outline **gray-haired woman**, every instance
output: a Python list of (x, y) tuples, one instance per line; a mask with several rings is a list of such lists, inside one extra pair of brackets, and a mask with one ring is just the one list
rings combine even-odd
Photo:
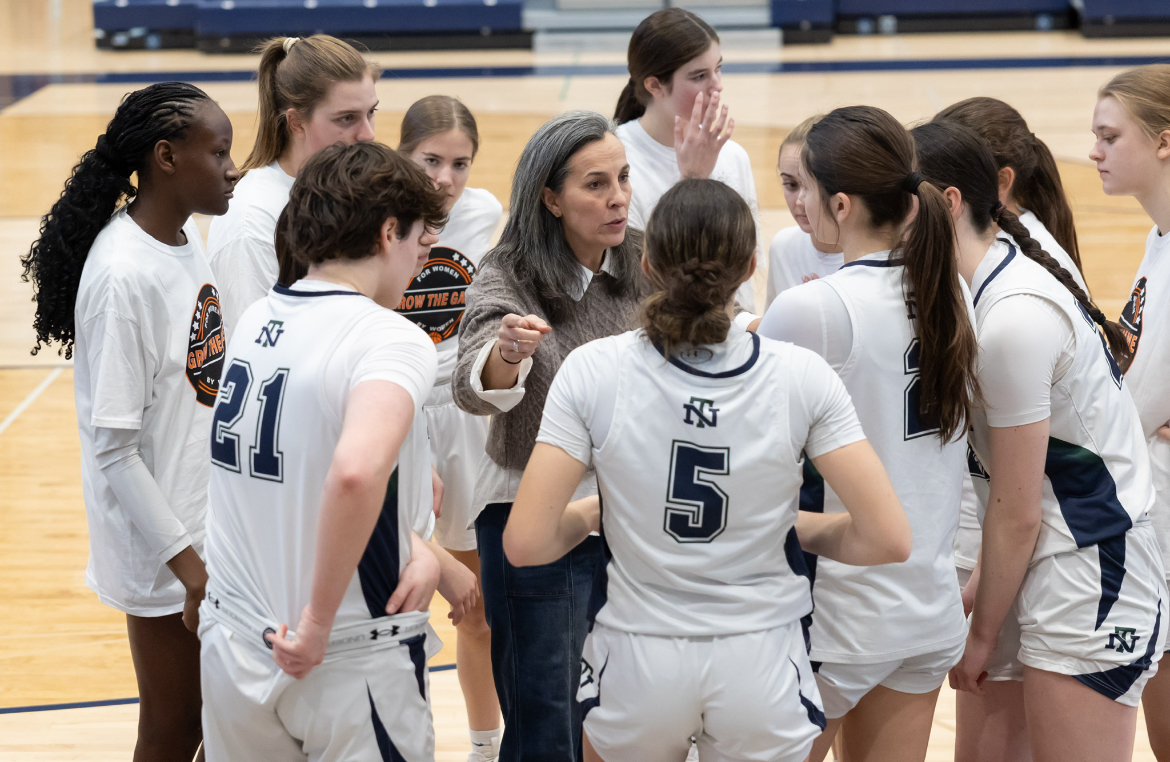
[[(625, 150), (607, 118), (595, 113), (578, 111), (560, 115), (542, 126), (526, 145), (513, 178), (510, 217), (497, 247), (484, 258), (480, 272), (468, 290), (453, 390), (456, 403), (469, 413), (493, 416), (486, 451), (477, 484), (475, 505), (483, 508), (476, 521), (486, 616), (492, 632), (492, 666), (505, 722), (500, 759), (579, 760), (582, 716), (575, 697), (594, 575), (604, 564), (600, 538), (591, 537), (552, 565), (519, 568), (509, 564), (502, 547), (502, 533), (524, 469), (536, 441), (548, 388), (566, 355), (584, 343), (631, 329), (646, 288), (640, 265), (641, 233), (625, 227), (631, 194)], [(596, 479), (589, 471), (573, 497), (581, 500), (597, 494)]]

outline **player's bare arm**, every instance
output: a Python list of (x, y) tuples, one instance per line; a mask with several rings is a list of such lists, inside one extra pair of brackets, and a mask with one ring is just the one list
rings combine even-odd
[(903, 562), (909, 557), (912, 547), (912, 534), (909, 522), (886, 472), (874, 450), (866, 439), (838, 448), (813, 459), (815, 466), (845, 505), (848, 513), (822, 514), (801, 511), (796, 526), (802, 546), (806, 551), (851, 565), (871, 565)]
[(595, 496), (570, 503), (570, 499), (586, 470), (586, 466), (559, 447), (537, 441), (521, 482), (504, 534), (504, 549), (512, 565), (523, 566), (547, 564), (565, 555), (600, 526), (600, 500)]

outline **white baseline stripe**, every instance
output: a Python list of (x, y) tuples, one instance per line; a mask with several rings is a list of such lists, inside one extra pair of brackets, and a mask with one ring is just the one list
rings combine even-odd
[(63, 369), (59, 367), (53, 369), (45, 379), (2, 421), (0, 421), (0, 435), (43, 393), (53, 381), (61, 375)]

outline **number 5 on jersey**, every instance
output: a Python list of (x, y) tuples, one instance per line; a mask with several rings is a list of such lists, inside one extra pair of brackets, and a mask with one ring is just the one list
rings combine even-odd
[[(237, 473), (241, 472), (239, 445), (240, 435), (231, 430), (243, 417), (253, 379), (252, 367), (246, 362), (236, 358), (224, 374), (213, 419), (211, 446), (211, 459), (214, 464)], [(257, 396), (262, 408), (257, 418), (255, 442), (249, 449), (249, 473), (251, 477), (281, 482), (283, 477), (283, 457), (278, 447), (279, 428), (284, 390), (287, 384), (288, 369), (281, 368), (261, 384)]]
[(681, 543), (710, 542), (726, 529), (728, 497), (707, 475), (729, 475), (730, 448), (708, 447), (674, 440), (667, 490), (664, 530)]

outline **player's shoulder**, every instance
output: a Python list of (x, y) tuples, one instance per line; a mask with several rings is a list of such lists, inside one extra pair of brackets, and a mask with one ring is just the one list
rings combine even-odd
[(280, 215), (287, 203), (291, 186), (290, 179), (276, 164), (250, 170), (237, 184), (226, 215), (213, 219), (209, 236), (209, 247), (215, 254), (231, 242), (248, 238), (270, 242)]
[(777, 256), (781, 255), (790, 250), (802, 242), (802, 236), (808, 236), (799, 226), (795, 224), (791, 226), (783, 228), (776, 233), (772, 240), (770, 247), (770, 253)]
[(822, 386), (828, 378), (837, 374), (824, 358), (814, 351), (787, 341), (760, 337), (760, 357), (772, 360), (771, 366), (779, 373), (792, 381), (794, 388), (802, 389), (807, 386), (814, 391)]
[(502, 216), (503, 208), (502, 204), (494, 194), (487, 189), (466, 187), (459, 201), (465, 202), (466, 209), (468, 214)]
[(636, 350), (640, 344), (645, 342), (640, 330), (632, 330), (623, 333), (592, 340), (572, 350), (566, 357), (562, 364), (562, 368), (568, 368), (567, 372), (582, 373), (599, 378), (616, 377), (616, 372), (631, 350)]
[(750, 172), (750, 156), (744, 147), (736, 141), (729, 139), (720, 151), (719, 158), (721, 162), (725, 160), (735, 163), (739, 165), (747, 166)]

